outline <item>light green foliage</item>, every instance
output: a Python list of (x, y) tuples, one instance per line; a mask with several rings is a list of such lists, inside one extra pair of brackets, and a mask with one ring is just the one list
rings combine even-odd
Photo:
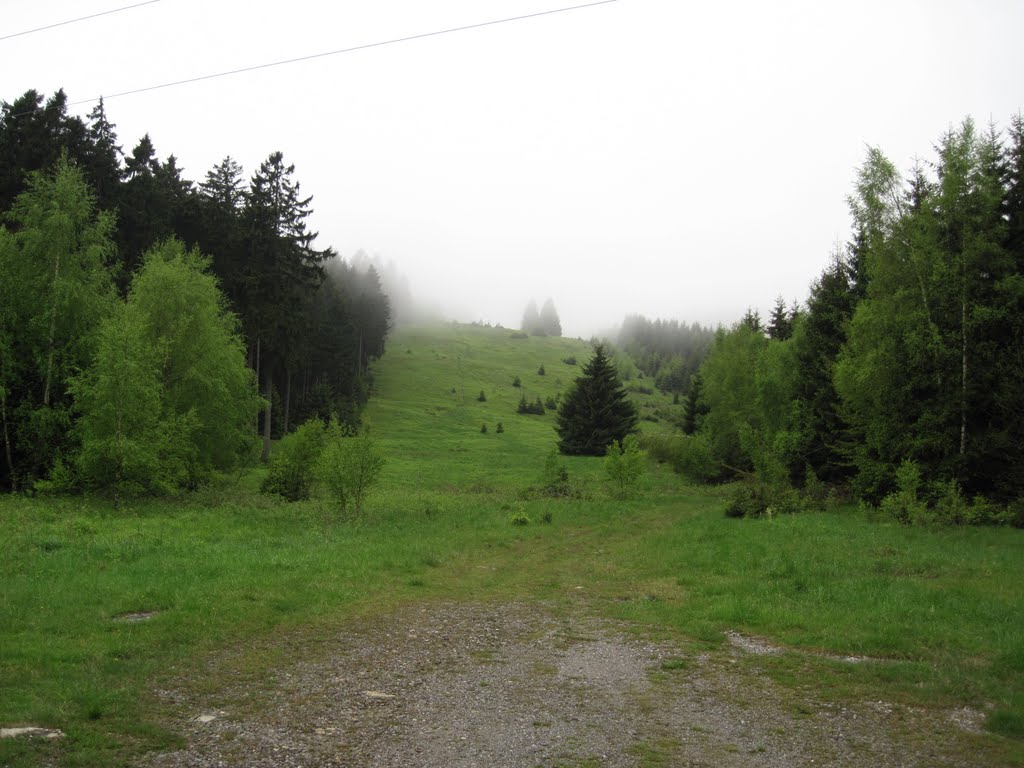
[(371, 437), (368, 428), (354, 435), (333, 423), (326, 433), (326, 443), (316, 465), (316, 476), (338, 506), (341, 513), (346, 515), (350, 503), (355, 517), (362, 515), (364, 500), (370, 489), (378, 483), (386, 461), (376, 443)]
[(244, 350), (214, 278), (205, 271), (208, 264), (198, 253), (186, 251), (179, 241), (171, 240), (152, 248), (132, 282), (128, 300), (102, 325), (98, 351), (90, 366), (71, 384), (81, 418), (76, 431), (82, 444), (77, 463), (87, 485), (113, 490), (162, 492), (202, 483), (213, 469), (232, 469), (252, 448), (251, 429), (260, 404), (253, 375), (245, 365)]
[(768, 342), (764, 335), (740, 323), (731, 331), (720, 330), (716, 335), (712, 351), (701, 367), (704, 400), (709, 410), (704, 417), (701, 433), (706, 436), (712, 455), (724, 465), (742, 470), (751, 470), (754, 464), (740, 442), (744, 425), (756, 429), (758, 425), (757, 396), (757, 383), (752, 373), (756, 368), (759, 355)]
[(50, 469), (64, 445), (70, 421), (70, 399), (65, 391), (70, 373), (87, 365), (94, 351), (97, 325), (112, 311), (115, 301), (113, 281), (107, 266), (113, 254), (114, 216), (95, 212), (94, 200), (79, 170), (62, 157), (51, 174), (31, 173), (27, 190), (17, 198), (8, 216), (13, 226), (10, 231), (0, 226), (0, 404), (2, 408), (4, 453), (14, 455), (14, 476), (38, 477)]
[(160, 371), (164, 386), (164, 407), (177, 415), (193, 412), (197, 421), (196, 446), (200, 466), (228, 470), (251, 451), (251, 427), (262, 403), (257, 395), (255, 377), (245, 364), (245, 349), (237, 328), (237, 319), (230, 312), (213, 276), (208, 272), (209, 261), (195, 251), (186, 251), (179, 240), (171, 240), (158, 245), (145, 256), (144, 266), (132, 282), (129, 303), (139, 307), (145, 318), (148, 341), (160, 354)]
[(896, 472), (897, 491), (886, 496), (882, 501), (880, 508), (883, 513), (902, 523), (918, 523), (927, 522), (931, 516), (926, 505), (919, 497), (922, 481), (920, 468), (916, 462), (909, 460), (904, 460)]
[(652, 459), (660, 463), (668, 463), (676, 473), (693, 483), (707, 483), (720, 475), (720, 466), (711, 453), (706, 436), (702, 434), (691, 435), (674, 433), (669, 434), (661, 433), (640, 436), (640, 445)]
[(730, 331), (720, 331), (716, 336), (714, 348), (700, 369), (705, 402), (709, 410), (704, 417), (701, 434), (706, 437), (712, 455), (728, 468), (745, 471), (753, 469), (766, 481), (775, 484), (788, 484), (791, 456), (796, 440), (794, 433), (795, 350), (793, 341), (768, 340), (763, 333), (741, 322)]
[(1020, 494), (1024, 484), (1020, 455), (1021, 438), (1020, 335), (1012, 331), (1021, 312), (1013, 288), (1020, 276), (1020, 265), (1005, 247), (1004, 187), (998, 135), (980, 135), (969, 120), (940, 138), (934, 179), (920, 166), (904, 181), (878, 150), (872, 150), (861, 172), (857, 196), (850, 202), (859, 228), (865, 232), (870, 279), (866, 297), (857, 305), (834, 376), (846, 418), (864, 437), (856, 455), (858, 491), (874, 500), (891, 488), (895, 468), (905, 456), (915, 459), (926, 482), (958, 479), (969, 493), (993, 492), (1006, 501)]
[[(177, 419), (163, 413), (159, 355), (146, 338), (144, 318), (137, 305), (121, 305), (99, 330), (97, 353), (88, 369), (68, 385), (81, 415), (76, 427), (81, 446), (73, 464), (87, 486), (112, 491), (116, 505), (123, 494), (171, 492), (184, 483), (193, 454), (188, 447), (197, 422), (191, 410)], [(53, 483), (73, 482), (74, 476), (57, 471)]]
[[(278, 495), (289, 501), (297, 501), (309, 498), (319, 474), (319, 461), (328, 441), (328, 430), (318, 418), (312, 418), (301, 425), (293, 432), (287, 435), (277, 443), (272, 453), (267, 474), (260, 488), (265, 493)], [(332, 424), (332, 438), (340, 428)]]
[(624, 499), (640, 495), (642, 479), (646, 471), (646, 454), (642, 451), (635, 435), (628, 435), (623, 441), (610, 446), (603, 462), (603, 470), (606, 482), (613, 496), (619, 499)]
[(569, 471), (557, 448), (553, 447), (546, 455), (540, 479), (541, 490), (546, 496), (571, 496), (573, 490), (569, 480)]

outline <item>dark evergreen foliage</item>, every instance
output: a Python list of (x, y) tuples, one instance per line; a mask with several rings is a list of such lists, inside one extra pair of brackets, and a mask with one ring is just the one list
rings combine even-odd
[[(353, 266), (314, 245), (316, 235), (305, 226), (312, 198), (304, 197), (281, 153), (272, 153), (247, 186), (241, 166), (229, 156), (208, 172), (199, 187), (186, 177), (173, 154), (161, 161), (149, 135), (142, 137), (126, 158), (102, 100), (85, 121), (67, 115), (67, 98), (61, 90), (48, 100), (34, 90), (10, 103), (0, 103), (0, 223), (0, 244), (17, 263), (20, 246), (5, 236), (27, 225), (12, 212), (15, 197), (26, 190), (31, 172), (52, 173), (62, 155), (80, 173), (90, 191), (88, 204), (68, 198), (79, 221), (90, 210), (99, 212), (106, 241), (90, 244), (92, 264), (125, 293), (147, 249), (171, 236), (207, 255), (230, 307), (241, 319), (249, 366), (258, 374), (261, 387), (280, 408), (265, 420), (278, 436), (312, 416), (355, 424), (369, 389), (368, 363), (382, 354), (391, 319), (390, 303), (376, 271), (368, 265)], [(44, 380), (28, 344), (47, 346), (47, 304), (0, 300), (0, 487), (24, 487), (49, 473), (57, 454), (75, 449), (66, 441), (76, 417), (58, 376), (51, 376), (50, 405), (40, 411)], [(81, 323), (76, 348), (88, 354), (92, 329)], [(84, 298), (70, 294), (77, 309), (67, 315), (68, 319), (85, 315)], [(73, 240), (51, 233), (42, 237), (68, 244)], [(59, 362), (58, 334), (54, 335), (55, 362)], [(43, 328), (43, 335), (25, 330)]]
[(610, 444), (621, 441), (634, 430), (638, 421), (637, 411), (621, 384), (616, 369), (600, 344), (595, 347), (594, 355), (584, 368), (581, 376), (576, 378), (573, 386), (564, 396), (558, 411), (556, 429), (559, 436), (559, 449), (563, 454), (604, 456)]
[(714, 331), (697, 324), (688, 324), (673, 320), (651, 320), (639, 315), (625, 317), (616, 342), (633, 360), (644, 376), (653, 379), (657, 388), (665, 392), (686, 392), (690, 381), (710, 349), (714, 339)]
[(538, 311), (536, 301), (531, 298), (524, 311), (522, 322), (522, 330), (528, 334), (538, 336), (551, 336), (560, 337), (562, 333), (560, 321), (553, 300), (549, 298), (545, 302), (542, 308)]

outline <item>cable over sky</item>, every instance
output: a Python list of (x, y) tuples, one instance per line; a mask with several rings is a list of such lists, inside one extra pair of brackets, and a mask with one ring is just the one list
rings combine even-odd
[(607, 4), (618, 2), (618, 0), (597, 0), (593, 2), (471, 24), (385, 40), (297, 57), (244, 67), (132, 89), (111, 94), (106, 94), (69, 103), (69, 107), (92, 103), (102, 98), (106, 101), (115, 98), (183, 85), (321, 58), (449, 34), (562, 13), (581, 10)]
[(72, 24), (148, 5), (161, 1), (159, 0), (145, 0), (145, 2), (138, 3), (88, 15), (14, 33), (5, 35), (0, 35), (0, 41), (16, 37), (27, 35), (44, 31), (58, 27)]

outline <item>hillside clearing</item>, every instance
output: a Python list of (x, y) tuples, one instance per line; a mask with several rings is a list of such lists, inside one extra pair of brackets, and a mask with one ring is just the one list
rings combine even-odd
[[(447, 764), (452, 741), (418, 713), (434, 712), (438, 728), (478, 709), (481, 756), (548, 732), (549, 744), (532, 765), (623, 765), (774, 765), (770, 760), (831, 759), (845, 765), (929, 764), (1024, 765), (1021, 718), (1024, 707), (1024, 598), (1019, 587), (1024, 531), (986, 528), (928, 530), (872, 521), (851, 509), (766, 520), (726, 519), (721, 489), (686, 488), (663, 467), (651, 466), (644, 499), (615, 502), (601, 488), (599, 459), (574, 458), (566, 463), (580, 498), (549, 498), (535, 492), (539, 474), (555, 439), (551, 416), (517, 416), (514, 375), (531, 391), (573, 374), (563, 357), (586, 359), (586, 343), (562, 339), (512, 339), (508, 330), (453, 328), (398, 333), (379, 368), (367, 421), (390, 460), (363, 522), (345, 524), (319, 499), (290, 505), (255, 493), (262, 472), (227, 478), (181, 499), (139, 501), (115, 513), (105, 499), (2, 498), (0, 552), (0, 727), (37, 725), (62, 730), (65, 739), (0, 741), (0, 766), (117, 766), (150, 762), (204, 766), (219, 758), (250, 766), (285, 745), (337, 748), (336, 759), (373, 753), (396, 760), (433, 744), (435, 764)], [(564, 672), (566, 660), (591, 648), (610, 654), (589, 670), (624, 668), (616, 697), (599, 693), (606, 681)], [(562, 706), (573, 691), (579, 722), (533, 714), (524, 732), (527, 707)], [(456, 693), (474, 681), (492, 697), (473, 710)], [(587, 748), (596, 738), (588, 723), (618, 738), (604, 752)], [(478, 421), (501, 418), (506, 432), (481, 434)], [(671, 408), (663, 394), (638, 395), (653, 410)], [(342, 743), (332, 717), (354, 727)], [(532, 523), (513, 527), (509, 518), (522, 512)], [(228, 740), (252, 747), (228, 756)], [(460, 369), (467, 397), (458, 401)]]

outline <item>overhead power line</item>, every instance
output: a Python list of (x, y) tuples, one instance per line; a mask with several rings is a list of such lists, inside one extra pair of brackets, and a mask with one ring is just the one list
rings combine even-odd
[(54, 28), (79, 22), (151, 4), (161, 0), (146, 0), (146, 1), (73, 19), (15, 33), (0, 36), (0, 41), (20, 36), (36, 33)]
[(400, 43), (507, 23), (589, 8), (615, 2), (619, 0), (596, 0), (588, 3), (488, 21), (365, 44), (256, 65), (158, 84), (78, 101), (70, 102), (69, 107), (95, 102), (102, 98), (106, 101), (114, 98), (167, 88), (295, 63)]

